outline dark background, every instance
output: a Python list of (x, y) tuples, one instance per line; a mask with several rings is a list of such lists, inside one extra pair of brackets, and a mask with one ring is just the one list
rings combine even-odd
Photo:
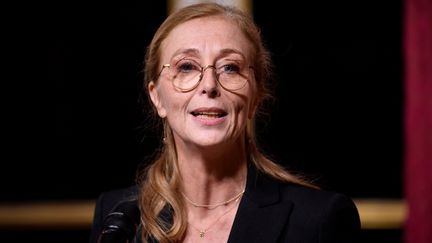
[[(304, 172), (326, 189), (339, 191), (355, 198), (402, 198), (402, 160), (403, 156), (402, 115), (403, 108), (402, 85), (402, 3), (398, 1), (303, 1), (299, 3), (295, 1), (254, 1), (254, 17), (274, 58), (277, 84), (275, 90), (276, 101), (268, 107), (269, 116), (259, 123), (258, 130), (262, 148), (283, 164), (296, 171)], [(62, 6), (50, 23), (47, 57), (45, 78), (37, 82), (53, 82), (50, 104), (52, 111), (46, 120), (42, 113), (29, 109), (21, 112), (29, 112), (19, 137), (12, 141), (18, 149), (5, 163), (7, 170), (2, 171), (0, 200), (8, 202), (42, 200), (94, 199), (103, 191), (128, 186), (134, 183), (136, 167), (159, 146), (160, 139), (154, 131), (143, 130), (140, 126), (146, 115), (137, 102), (142, 74), (142, 63), (145, 49), (156, 29), (166, 16), (166, 3), (162, 1), (131, 1), (115, 3), (77, 3)], [(19, 234), (22, 241), (49, 242), (87, 242), (88, 230), (51, 231), (37, 230), (27, 232), (16, 230), (1, 230), (2, 239), (15, 239)], [(399, 242), (400, 230), (377, 231), (364, 231), (365, 242)]]

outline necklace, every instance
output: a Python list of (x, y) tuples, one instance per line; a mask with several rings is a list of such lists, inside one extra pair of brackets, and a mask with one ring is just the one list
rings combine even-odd
[(235, 204), (230, 208), (222, 214), (207, 227), (203, 229), (199, 229), (189, 222), (188, 222), (193, 228), (199, 232), (199, 236), (200, 238), (204, 238), (206, 233), (224, 216), (227, 214), (236, 207), (238, 200), (239, 202), (239, 195), (236, 200), (235, 199), (236, 204)]
[(194, 206), (197, 207), (208, 208), (206, 209), (211, 210), (223, 205), (226, 205), (233, 201), (234, 201), (241, 197), (241, 196), (245, 191), (245, 189), (242, 190), (242, 191), (237, 194), (233, 197), (225, 201), (219, 203), (213, 204), (199, 204), (194, 202), (190, 199), (182, 192), (182, 194), (187, 201)]

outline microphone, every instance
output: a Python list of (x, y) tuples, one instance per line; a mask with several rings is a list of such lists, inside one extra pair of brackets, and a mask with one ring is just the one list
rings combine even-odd
[(121, 202), (115, 206), (110, 214), (108, 214), (104, 220), (101, 234), (99, 236), (98, 243), (130, 243), (135, 236), (137, 228), (140, 222), (140, 211), (136, 199), (134, 200), (129, 200)]

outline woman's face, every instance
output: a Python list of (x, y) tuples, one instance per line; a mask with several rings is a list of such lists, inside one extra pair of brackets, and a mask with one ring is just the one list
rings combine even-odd
[[(160, 117), (166, 118), (173, 132), (176, 143), (204, 147), (235, 142), (243, 138), (248, 118), (252, 118), (255, 108), (253, 100), (253, 70), (248, 69), (252, 62), (250, 53), (252, 49), (250, 43), (235, 24), (226, 19), (219, 17), (207, 17), (187, 21), (174, 28), (161, 45), (161, 64), (171, 64), (171, 67), (163, 69), (157, 82), (150, 82), (149, 87), (150, 95)], [(180, 61), (186, 63), (182, 67), (186, 74), (191, 68), (190, 63), (195, 63), (202, 67), (213, 64), (216, 68), (205, 68), (202, 79), (194, 89), (186, 92), (178, 89), (173, 84), (172, 70), (179, 70), (172, 66)], [(242, 87), (233, 91), (227, 90), (220, 86), (216, 79), (216, 72), (222, 71), (240, 70), (248, 75), (248, 82)]]

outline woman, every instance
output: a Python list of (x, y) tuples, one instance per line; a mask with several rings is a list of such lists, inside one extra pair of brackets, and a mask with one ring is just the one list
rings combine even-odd
[(136, 241), (149, 242), (290, 242), (355, 242), (360, 229), (358, 212), (352, 200), (340, 194), (321, 190), (286, 171), (261, 153), (255, 144), (254, 119), (262, 103), (269, 95), (267, 87), (271, 65), (268, 51), (264, 48), (259, 31), (251, 17), (236, 9), (210, 3), (189, 6), (180, 10), (168, 17), (155, 34), (146, 54), (145, 83), (149, 97), (164, 128), (164, 145), (158, 158), (141, 174), (137, 187), (103, 194), (97, 203), (92, 234), (92, 243), (100, 236), (102, 221), (116, 203), (130, 197), (137, 197), (141, 215)]

